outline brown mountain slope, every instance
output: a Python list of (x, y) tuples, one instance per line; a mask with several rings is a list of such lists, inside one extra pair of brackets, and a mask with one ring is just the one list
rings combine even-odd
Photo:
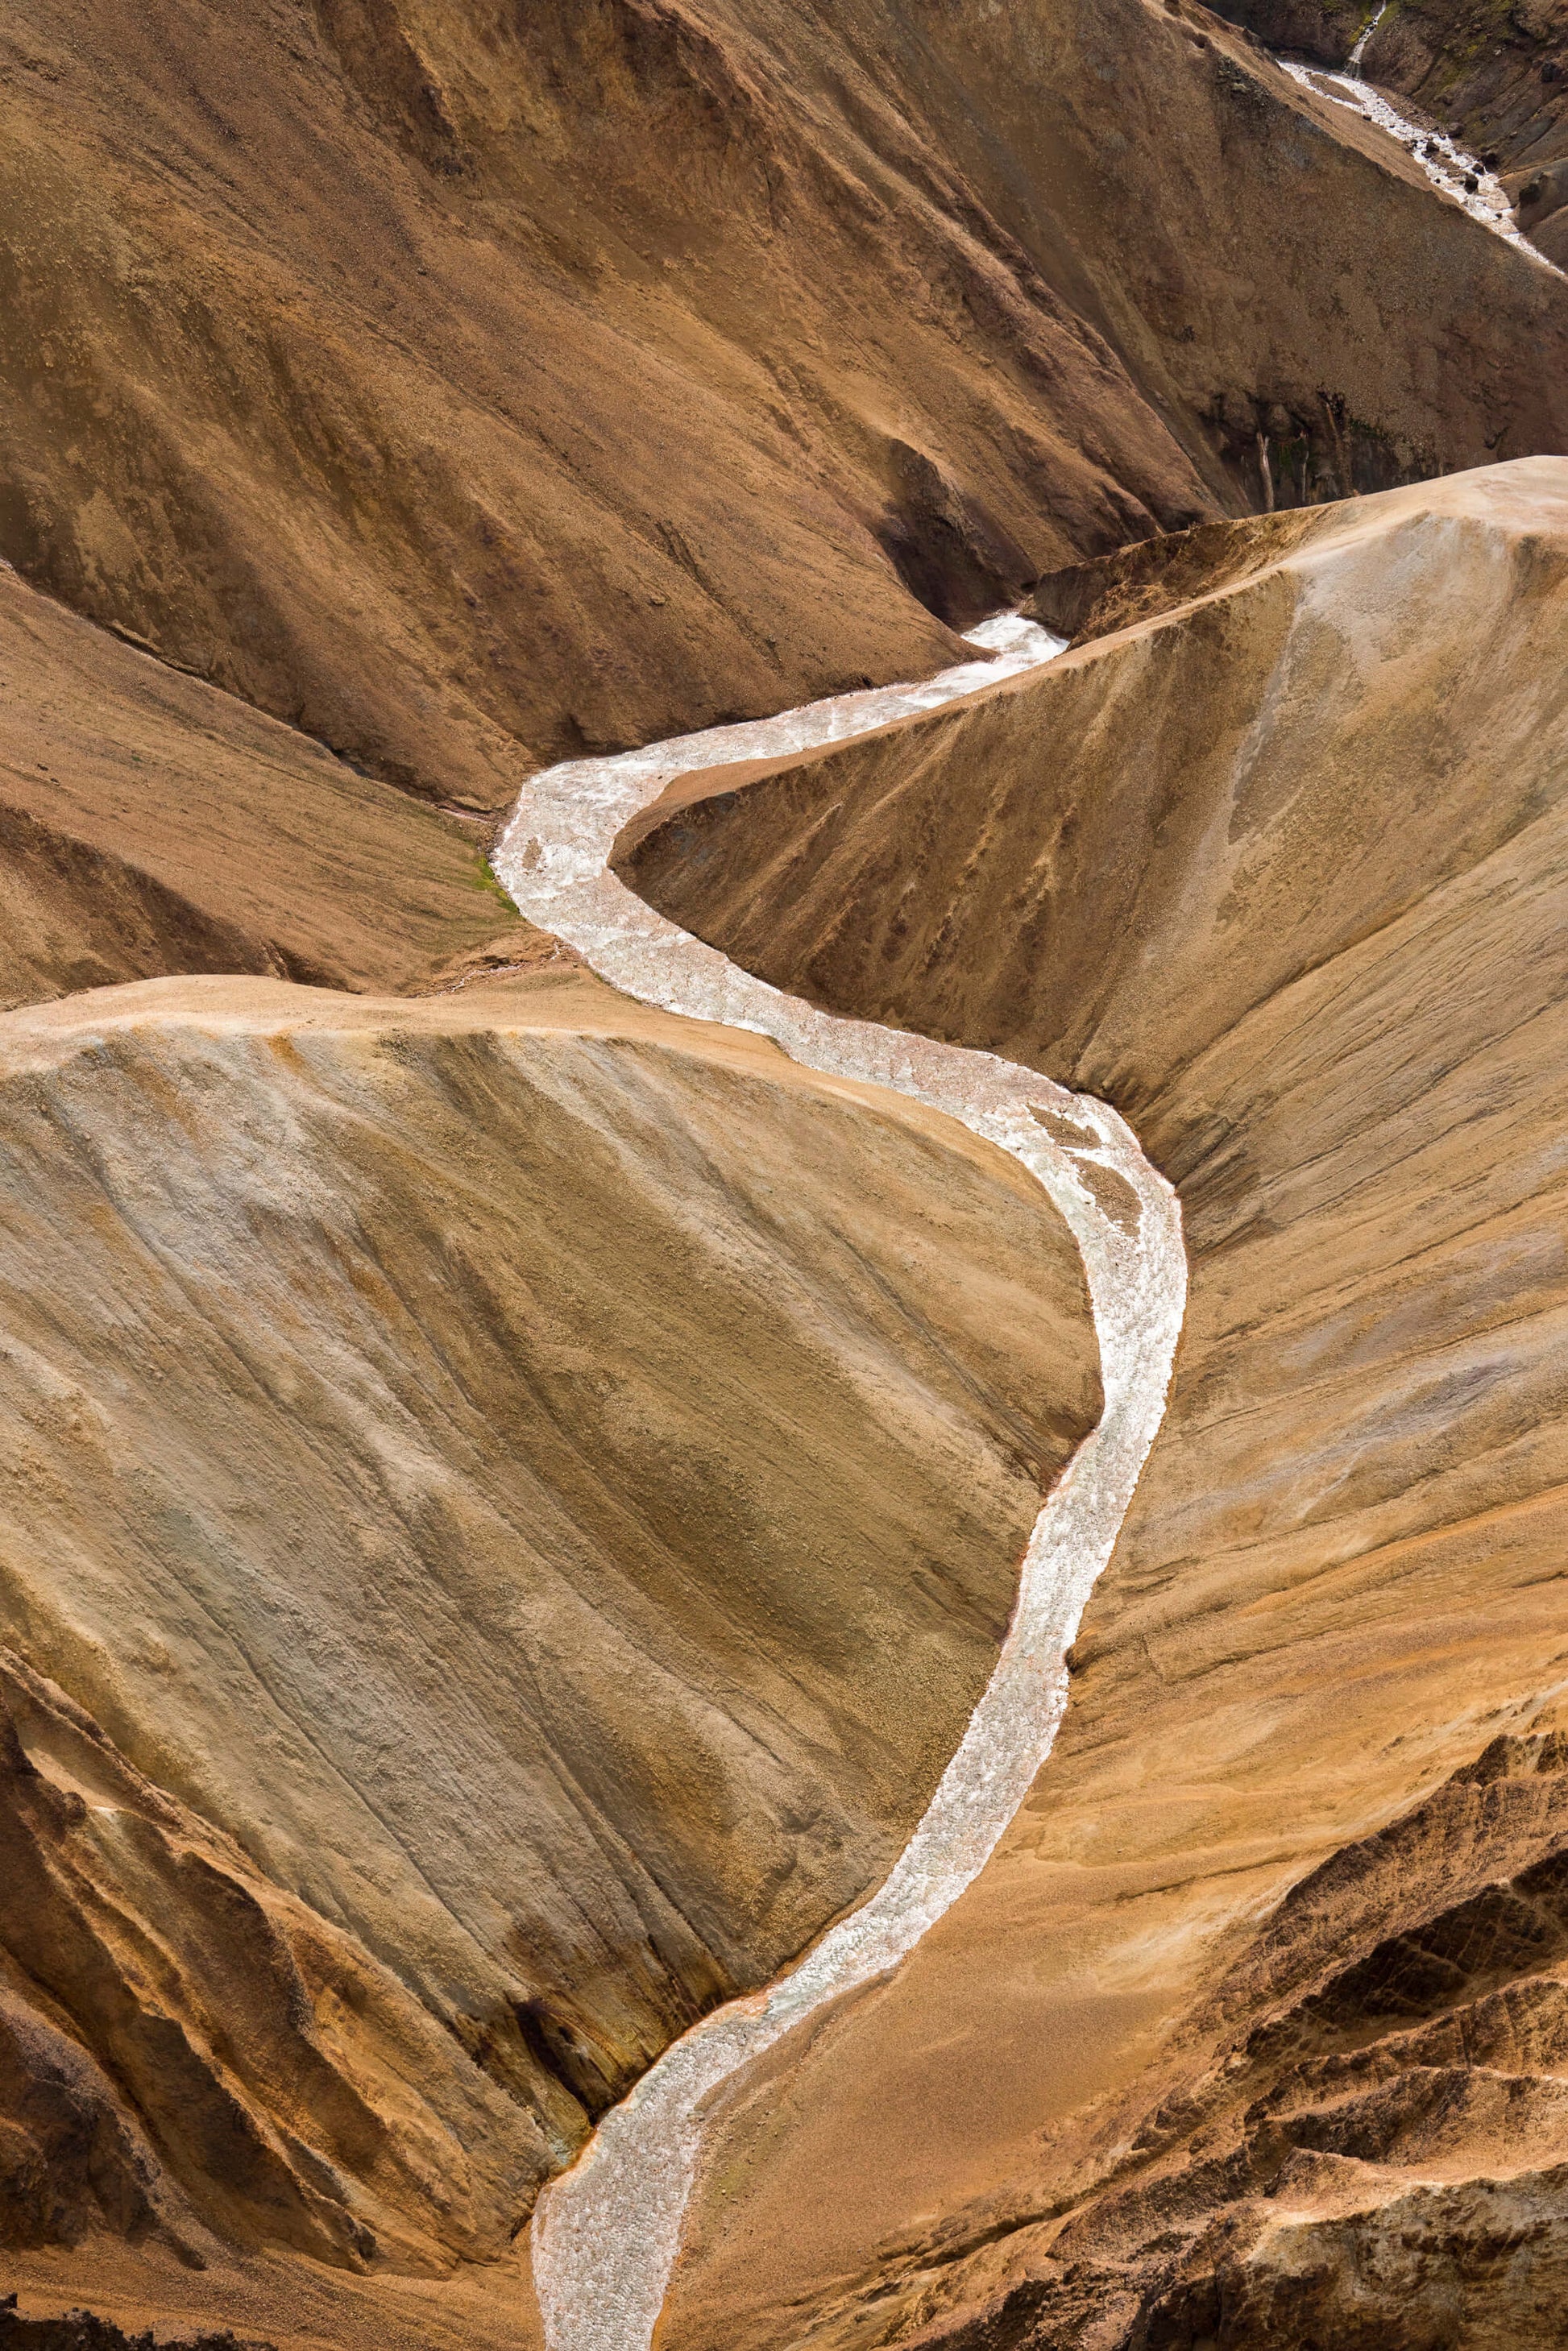
[[(1194, 1282), (1171, 1408), (1114, 1560), (1088, 1609), (1064, 1731), (1034, 1799), (988, 1871), (889, 1986), (818, 2034), (789, 2083), (752, 2085), (717, 2143), (667, 2328), (683, 2344), (887, 2342), (1050, 2270), (1059, 2223), (1114, 2169), (1153, 2108), (1175, 2102), (1158, 2148), (1183, 2170), (1182, 2113), (1214, 2055), (1218, 1985), (1290, 1886), (1471, 1761), (1493, 1732), (1525, 1728), (1563, 1683), (1568, 1289), (1561, 1127), (1568, 997), (1562, 895), (1568, 849), (1568, 467), (1538, 461), (1217, 535), (1207, 592), (1075, 650), (1047, 672), (681, 812), (637, 854), (635, 872), (662, 907), (777, 980), (854, 1009), (1014, 1053), (1117, 1099), (1183, 1192)], [(1551, 2238), (1568, 2124), (1524, 2086), (1511, 2219), (1471, 2215), (1487, 2317), (1444, 2335), (1469, 2225), (1410, 2215), (1406, 2334), (1372, 2306), (1358, 2335), (1335, 2300), (1273, 2304), (1268, 2345), (1544, 2345), (1537, 2302), (1484, 2250), (1510, 2227)], [(1400, 2240), (1397, 2201), (1429, 2158), (1387, 2124), (1385, 2165), (1373, 2133), (1303, 2123), (1300, 2142), (1334, 2154), (1280, 2189), (1295, 2227), (1364, 2210), (1366, 2260)], [(1246, 2164), (1077, 2240), (1085, 2262), (1173, 2261), (1229, 2199), (1273, 2192)], [(1040, 2295), (964, 2343), (1187, 2344), (1205, 2339), (1201, 2298), (1187, 2334), (1139, 2334), (1103, 2275), (1060, 2336)], [(1460, 2208), (1503, 2159), (1480, 2086), (1444, 2127), (1442, 2164)], [(1418, 1885), (1409, 1911), (1327, 1914), (1349, 1959), (1425, 1916)], [(1104, 568), (1124, 593), (1131, 558)]]
[(526, 768), (568, 750), (640, 740), (950, 659), (946, 628), (1072, 558), (1259, 498), (1258, 431), (1301, 444), (1301, 493), (1322, 496), (1568, 442), (1568, 288), (1437, 200), (1395, 146), (1301, 92), (1228, 30), (1134, 0), (977, 0), (915, 13), (875, 0), (823, 12), (758, 0), (601, 0), (501, 11), (486, 0), (275, 0), (238, 12), (202, 0), (22, 0), (0, 33), (7, 129), (1, 178), (0, 550), (82, 612), (129, 626), (176, 659), (385, 776), (482, 810), (503, 807)]
[[(1037, 2351), (1079, 2351), (1089, 2341), (1151, 2351), (1297, 2351), (1307, 2343), (1393, 2351), (1525, 2351), (1560, 2342), (1568, 2250), (1568, 1737), (1560, 1729), (1497, 1739), (1403, 1820), (1334, 1855), (1293, 1889), (1222, 1979), (1188, 2035), (1197, 2083), (1158, 2108), (1128, 2099), (1122, 2147), (1063, 2224), (1038, 2231), (1028, 2275), (957, 2320), (938, 2319), (914, 2338), (926, 2351), (983, 2351), (1005, 2339)], [(1015, 2275), (1023, 2265), (1017, 2231), (1007, 2260)]]
[(118, 641), (0, 569), (0, 1008), (122, 981), (181, 972), (263, 973), (356, 990), (415, 990), (486, 962), (523, 962), (564, 954), (513, 914), (486, 871), (475, 827), (353, 771), (307, 737)]
[[(11, 2275), (115, 2312), (127, 2293), (170, 2318), (181, 2262), (208, 2263), (197, 2306), (235, 2319), (282, 2255), (379, 2277), (499, 2262), (490, 2333), (506, 2339), (519, 2289), (509, 2248), (539, 2182), (674, 2032), (718, 1998), (767, 1978), (884, 1872), (925, 1804), (991, 1667), (1039, 1498), (1099, 1410), (1097, 1364), (1076, 1251), (1038, 1186), (948, 1121), (797, 1071), (771, 1048), (633, 1008), (580, 973), (406, 1004), (342, 998), (260, 979), (184, 979), (92, 993), (0, 1023), (1, 1377), (11, 1438), (0, 1510), (0, 2231)], [(314, 2289), (277, 2286), (282, 2314)]]

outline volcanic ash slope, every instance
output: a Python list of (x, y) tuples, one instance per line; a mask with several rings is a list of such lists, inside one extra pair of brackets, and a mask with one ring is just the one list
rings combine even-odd
[(784, 2341), (856, 2342), (868, 2294), (883, 2340), (925, 2325), (953, 2345), (1549, 2345), (1560, 2340), (1567, 1819), (1557, 1693), (1568, 1674), (1568, 1391), (1563, 1070), (1568, 1059), (1568, 464), (1542, 458), (1324, 509), (1199, 529), (1045, 583), (1040, 615), (1082, 635), (1051, 668), (674, 811), (624, 862), (654, 904), (767, 977), (843, 1009), (1000, 1050), (1115, 1101), (1183, 1196), (1193, 1287), (1170, 1409), (1113, 1561), (1087, 1611), (1063, 1732), (1035, 1798), (983, 1876), (888, 1987), (822, 2033), (786, 2092), (754, 2085), (719, 2132), (669, 2321), (686, 2345)]
[(264, 979), (172, 978), (97, 992), (0, 1021), (0, 1384), (11, 1444), (0, 1507), (0, 2185), (9, 2283), (128, 2317), (222, 2319), (281, 2341), (303, 2296), (318, 2337), (362, 2327), (371, 2286), (467, 2269), (439, 2324), (510, 2342), (527, 2308), (512, 2247), (538, 2186), (674, 2033), (711, 2004), (768, 1979), (884, 1875), (926, 1802), (993, 1666), (1040, 1496), (1099, 1414), (1098, 1361), (1077, 1252), (1041, 1188), (1004, 1155), (917, 1105), (802, 1072), (762, 1041), (643, 1011), (573, 970), (408, 1004), (344, 997)]

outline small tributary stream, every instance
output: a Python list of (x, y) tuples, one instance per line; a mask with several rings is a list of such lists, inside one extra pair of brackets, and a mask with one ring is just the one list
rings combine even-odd
[(1362, 57), (1385, 9), (1386, 0), (1368, 21), (1342, 72), (1281, 55), (1276, 61), (1296, 82), (1335, 103), (1353, 110), (1399, 141), (1435, 186), (1461, 205), (1474, 218), (1555, 274), (1555, 265), (1531, 245), (1517, 225), (1509, 195), (1498, 177), (1444, 131), (1418, 126), (1401, 112), (1385, 91), (1368, 83), (1362, 74)]
[(987, 1687), (923, 1817), (883, 1885), (770, 1987), (726, 2003), (674, 2043), (599, 2126), (574, 2166), (542, 2194), (532, 2227), (534, 2274), (549, 2351), (647, 2351), (659, 2316), (701, 2150), (704, 2105), (721, 2084), (824, 2004), (894, 1969), (984, 1867), (1049, 1753), (1068, 1698), (1065, 1656), (1093, 1584), (1107, 1562), (1162, 1416), (1186, 1300), (1186, 1272), (1176, 1198), (1113, 1109), (992, 1055), (829, 1014), (773, 988), (657, 914), (621, 883), (608, 863), (621, 829), (682, 775), (846, 739), (936, 707), (1055, 656), (1061, 642), (1013, 615), (970, 632), (982, 656), (920, 684), (846, 695), (758, 722), (725, 726), (615, 757), (563, 763), (529, 780), (492, 862), (521, 913), (570, 943), (601, 977), (643, 1004), (768, 1036), (801, 1066), (885, 1087), (948, 1114), (1020, 1161), (1045, 1188), (1074, 1234), (1083, 1262), (1101, 1355), (1104, 1413), (1044, 1502), (1026, 1547), (1013, 1619)]

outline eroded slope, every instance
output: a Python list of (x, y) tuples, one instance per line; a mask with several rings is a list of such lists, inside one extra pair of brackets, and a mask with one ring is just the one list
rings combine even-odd
[(1456, 128), (1477, 151), (1495, 151), (1498, 162), (1527, 180), (1545, 163), (1568, 156), (1568, 10), (1562, 0), (1515, 0), (1508, 6), (1492, 0), (1404, 0), (1380, 10), (1359, 0), (1224, 0), (1218, 14), (1253, 27), (1270, 45), (1341, 68), (1364, 31), (1367, 36), (1360, 68), (1365, 78), (1411, 96), (1431, 117)]
[[(0, 1041), (8, 1488), (0, 1507), (5, 1871), (0, 2144), (14, 2274), (119, 2309), (129, 2241), (153, 2263), (137, 2291), (167, 2316), (156, 2262), (208, 2262), (197, 2307), (233, 2314), (250, 2262), (289, 2253), (371, 2275), (509, 2261), (536, 2187), (671, 2035), (714, 2001), (766, 1978), (882, 1874), (907, 1837), (989, 1671), (1040, 1495), (1099, 1410), (1097, 1363), (1076, 1252), (1037, 1186), (946, 1121), (797, 1071), (771, 1049), (647, 1013), (573, 973), (407, 1005), (344, 998), (263, 980), (156, 981), (7, 1017)], [(507, 2267), (492, 2332), (519, 2292)]]
[(1017, 2279), (962, 2317), (938, 2319), (911, 2338), (927, 2351), (992, 2351), (999, 2342), (1053, 2351), (1112, 2343), (1142, 2351), (1293, 2351), (1303, 2344), (1503, 2351), (1557, 2342), (1563, 2300), (1568, 2059), (1568, 1742), (1561, 1729), (1496, 1740), (1398, 1823), (1338, 1852), (1293, 1888), (1222, 1979), (1188, 2032), (1197, 2080), (1162, 2106), (1124, 2102), (1120, 2146), (1065, 2215), (1011, 2235), (1005, 2263)]
[(0, 568), (0, 1006), (7, 1008), (118, 982), (184, 972), (257, 973), (358, 991), (400, 992), (449, 984), (485, 966), (559, 958), (565, 951), (517, 918), (488, 874), (475, 825), (431, 809), (336, 760), (318, 743), (90, 625)]
[[(1079, 595), (1087, 626), (1102, 593), (1150, 611), (1024, 682), (678, 811), (630, 861), (654, 903), (770, 978), (858, 1012), (999, 1049), (1116, 1100), (1182, 1192), (1194, 1279), (1173, 1401), (1118, 1552), (1087, 1614), (1065, 1728), (1030, 1816), (894, 1986), (822, 2033), (789, 2083), (754, 2085), (716, 2155), (671, 2325), (685, 2342), (892, 2340), (1049, 2270), (1057, 2227), (1106, 2174), (1162, 2095), (1185, 2099), (1246, 2002), (1233, 1982), (1224, 2022), (1210, 2003), (1270, 1907), (1337, 1847), (1370, 1833), (1552, 1699), (1568, 1650), (1561, 1569), (1568, 1435), (1560, 1365), (1568, 1314), (1560, 1071), (1568, 1045), (1568, 969), (1562, 951), (1568, 763), (1568, 471), (1541, 461), (1218, 535), (1207, 583), (1199, 552), (1111, 562)], [(1114, 2262), (1137, 2245), (1171, 2262), (1233, 2191), (1211, 2179), (1078, 2244), (1103, 2271), (1065, 2318), (1053, 2296), (1023, 2297), (996, 2341), (1144, 2344)], [(1367, 2246), (1397, 2240), (1403, 2182), (1354, 2134), (1333, 2143), (1340, 2185), (1305, 2184), (1291, 2225), (1320, 2219), (1323, 2293), (1267, 2305), (1271, 2342), (1304, 2346), (1316, 2324), (1351, 2325), (1338, 2290), (1358, 2257), (1332, 2214), (1368, 2210)], [(1551, 2235), (1562, 2131), (1551, 2089), (1518, 2093), (1533, 2117), (1518, 2225)], [(1540, 2294), (1496, 2271), (1456, 2341), (1547, 2343)], [(1498, 2145), (1481, 2085), (1454, 2109), (1443, 2159), (1457, 2182), (1489, 2177)], [(1427, 2325), (1458, 2289), (1462, 2231), (1433, 2223), (1412, 2259)], [(1394, 1891), (1383, 1923), (1329, 1919), (1348, 1943), (1405, 1930)], [(1174, 2126), (1161, 2150), (1176, 2172), (1198, 2154)], [(1213, 2332), (1197, 2294), (1174, 2346)], [(1272, 2194), (1241, 2162), (1235, 2194)]]
[(1259, 433), (1301, 454), (1277, 465), (1280, 496), (1324, 496), (1547, 447), (1568, 438), (1568, 288), (1439, 202), (1397, 148), (1296, 87), (1216, 19), (1126, 0), (909, 11), (870, 0), (821, 16), (772, 0), (621, 0), (502, 10), (486, 0), (277, 0), (237, 14), (203, 0), (159, 0), (127, 16), (98, 0), (25, 0), (0, 47), (10, 127), (0, 188), (0, 271), (6, 308), (0, 550), (82, 612), (131, 627), (166, 653), (393, 781), (498, 811), (532, 766), (939, 666), (956, 656), (947, 622), (971, 620), (1071, 558), (1260, 500)]

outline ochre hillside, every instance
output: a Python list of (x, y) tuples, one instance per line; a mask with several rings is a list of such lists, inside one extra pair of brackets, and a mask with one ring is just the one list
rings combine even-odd
[(0, 550), (38, 583), (385, 777), (476, 810), (500, 810), (539, 761), (781, 706), (852, 683), (925, 674), (954, 656), (950, 632), (1071, 559), (1263, 499), (1259, 436), (1272, 440), (1277, 496), (1317, 497), (1561, 445), (1568, 433), (1568, 285), (1437, 199), (1398, 145), (1298, 87), (1208, 14), (1121, 0), (998, 9), (981, 0), (914, 13), (866, 0), (821, 15), (767, 0), (620, 0), (501, 10), (482, 0), (288, 0), (235, 12), (202, 0), (25, 0), (0, 33), (8, 127), (1, 175)]
[(767, 1978), (886, 1872), (927, 1798), (990, 1670), (1039, 1500), (1099, 1411), (1098, 1361), (1075, 1249), (1039, 1186), (949, 1121), (797, 1070), (770, 1047), (646, 1013), (570, 970), (409, 1006), (245, 979), (183, 979), (90, 993), (0, 1022), (0, 1175), (9, 1468), (0, 1515), (0, 2233), (9, 2278), (168, 2314), (185, 2301), (232, 2323), (282, 2256), (390, 2281), (498, 2262), (483, 2328), (506, 2340), (518, 2291), (511, 2248), (538, 2187), (674, 2033), (718, 2000)]
[(486, 869), (476, 821), (427, 807), (392, 786), (358, 774), (315, 741), (77, 617), (0, 569), (0, 1005), (8, 1008), (125, 980), (193, 972), (263, 974), (353, 990), (414, 991), (454, 985), (485, 967), (560, 959), (566, 951), (517, 918)]
[[(13, 0), (0, 41), (0, 2351), (1563, 2351), (1568, 2272), (1568, 0)], [(1391, 131), (1281, 62), (1349, 63), (1476, 146), (1517, 207), (1484, 224)]]
[[(1541, 461), (1209, 535), (1212, 564), (1172, 555), (1174, 608), (1091, 641), (1037, 675), (684, 810), (643, 844), (632, 870), (654, 902), (751, 967), (841, 1008), (1014, 1054), (1117, 1101), (1183, 1195), (1193, 1284), (1171, 1407), (1113, 1562), (1089, 1605), (1061, 1740), (1000, 1855), (888, 1988), (818, 2037), (789, 2082), (788, 2129), (762, 2085), (712, 2148), (708, 2205), (668, 2319), (685, 2343), (849, 2343), (868, 2304), (907, 2325), (1082, 2267), (1081, 2299), (1029, 2289), (1013, 2311), (1029, 2344), (1088, 2346), (1109, 2310), (1124, 2309), (1127, 2343), (1264, 2342), (1437, 2339), (1443, 2311), (1460, 2308), (1466, 2345), (1536, 2344), (1557, 2241), (1564, 1935), (1557, 1903), (1563, 1754), (1553, 1707), (1568, 1644), (1561, 1574), (1568, 1433), (1560, 1363), (1568, 1317), (1560, 1123), (1568, 981), (1561, 949), (1568, 758), (1568, 466)], [(1482, 1886), (1531, 1872), (1513, 1930), (1465, 1921)], [(1438, 1952), (1408, 1996), (1387, 1989), (1395, 1942)], [(1443, 1798), (1433, 1792), (1502, 1734), (1524, 1739)], [(1323, 1863), (1423, 1802), (1396, 1844)], [(1542, 2248), (1500, 2292), (1499, 2265), (1520, 2229)], [(1350, 2064), (1404, 2019), (1431, 2032)], [(1103, 588), (1127, 597), (1132, 557), (1103, 567)], [(1180, 2285), (1168, 2332), (1135, 2333)], [(963, 2320), (955, 2345), (1008, 2340)]]

